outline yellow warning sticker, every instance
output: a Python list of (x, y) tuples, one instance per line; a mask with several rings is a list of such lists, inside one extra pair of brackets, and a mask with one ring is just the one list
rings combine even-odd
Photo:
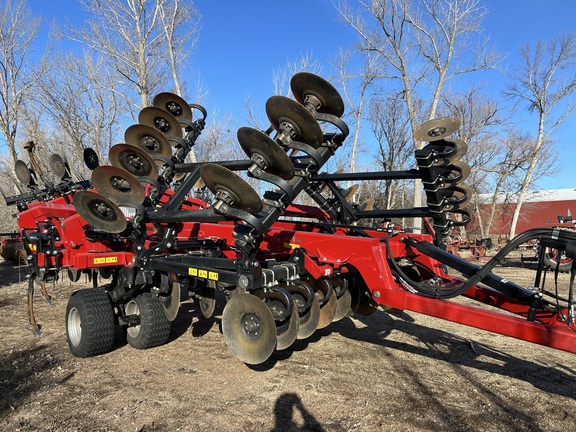
[(210, 272), (206, 270), (199, 269), (190, 267), (188, 270), (188, 275), (206, 279), (208, 279), (217, 281), (219, 277), (218, 273), (216, 272)]
[(299, 244), (291, 243), (284, 243), (284, 248), (291, 249), (295, 249), (300, 248), (300, 246)]
[(112, 256), (108, 257), (104, 257), (94, 258), (93, 260), (93, 264), (97, 265), (100, 264), (110, 264), (117, 263), (118, 261), (118, 257), (116, 256)]

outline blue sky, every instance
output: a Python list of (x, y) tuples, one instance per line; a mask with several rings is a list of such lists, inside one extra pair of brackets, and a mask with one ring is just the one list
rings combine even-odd
[[(264, 101), (272, 94), (272, 72), (308, 51), (322, 62), (326, 77), (330, 75), (330, 63), (340, 47), (350, 47), (356, 39), (355, 33), (339, 22), (331, 0), (293, 0), (280, 2), (271, 0), (235, 1), (195, 0), (195, 4), (202, 16), (200, 40), (190, 63), (194, 73), (198, 73), (208, 93), (206, 104), (208, 111), (231, 115), (233, 119), (241, 123), (247, 114), (245, 103), (249, 94), (255, 108), (264, 112)], [(512, 67), (517, 60), (517, 51), (522, 44), (540, 39), (546, 40), (563, 32), (576, 32), (576, 0), (483, 0), (490, 12), (484, 24), (485, 32), (499, 51), (508, 55), (504, 63)], [(576, 180), (572, 175), (572, 160), (576, 160), (576, 114), (554, 134), (558, 148), (562, 153), (562, 172), (540, 182), (538, 186), (546, 189), (553, 188), (576, 187)], [(41, 14), (48, 20), (53, 18), (59, 21), (66, 16), (76, 23), (82, 20), (79, 7), (74, 0), (28, 0), (35, 13)], [(488, 77), (495, 96), (499, 96), (500, 86), (504, 79), (503, 74), (492, 72)]]

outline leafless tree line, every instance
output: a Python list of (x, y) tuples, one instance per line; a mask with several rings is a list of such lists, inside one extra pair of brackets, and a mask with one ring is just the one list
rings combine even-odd
[(81, 179), (89, 177), (82, 161), (82, 153), (87, 146), (93, 148), (101, 159), (105, 159), (111, 146), (124, 140), (123, 132), (130, 121), (134, 122), (139, 110), (147, 105), (158, 91), (172, 91), (186, 98), (196, 98), (202, 95), (184, 93), (185, 88), (199, 89), (196, 85), (189, 87), (183, 78), (187, 55), (191, 54), (199, 34), (199, 14), (192, 2), (177, 0), (118, 0), (106, 1), (78, 0), (87, 17), (83, 27), (75, 27), (69, 23), (52, 26), (49, 38), (42, 54), (38, 55), (40, 43), (38, 36), (42, 18), (33, 16), (25, 0), (5, 0), (0, 11), (0, 129), (2, 186), (6, 194), (17, 193), (19, 188), (13, 168), (17, 158), (25, 159), (21, 145), (30, 140), (36, 141), (37, 159), (45, 166), (49, 154), (56, 152), (67, 159), (74, 175)]
[[(475, 216), (481, 237), (489, 236), (498, 202), (507, 191), (517, 203), (509, 234), (514, 237), (519, 213), (527, 190), (541, 177), (553, 174), (558, 167), (552, 132), (574, 111), (576, 104), (569, 99), (576, 89), (576, 39), (574, 34), (564, 34), (532, 46), (528, 44), (520, 48), (521, 64), (513, 67), (504, 92), (494, 95), (482, 82), (487, 70), (498, 70), (504, 60), (480, 32), (488, 12), (480, 0), (370, 0), (354, 2), (344, 0), (334, 3), (343, 22), (358, 33), (358, 43), (336, 61), (336, 72), (350, 108), (349, 119), (357, 126), (356, 137), (361, 136), (359, 129), (363, 120), (377, 143), (373, 152), (376, 165), (382, 170), (401, 170), (414, 165), (412, 152), (425, 144), (414, 139), (414, 130), (423, 121), (442, 116), (457, 117), (462, 125), (457, 135), (469, 145), (464, 160), (471, 165), (472, 173), (466, 184), (472, 189), (474, 196), (469, 205)], [(387, 208), (406, 207), (407, 195), (413, 195), (412, 205), (419, 206), (421, 197), (419, 182), (388, 181), (383, 184), (373, 184), (370, 193)], [(351, 56), (362, 57), (356, 71), (348, 71)], [(359, 142), (355, 139), (350, 150), (352, 157), (350, 169), (355, 170), (355, 155)], [(490, 211), (481, 211), (481, 206), (488, 204)], [(468, 87), (466, 91), (453, 91)]]

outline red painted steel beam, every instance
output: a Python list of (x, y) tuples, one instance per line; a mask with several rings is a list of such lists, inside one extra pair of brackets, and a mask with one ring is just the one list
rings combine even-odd
[(435, 299), (417, 295), (400, 289), (381, 290), (380, 296), (376, 300), (380, 303), (392, 307), (416, 312), (500, 334), (535, 343), (570, 352), (576, 353), (576, 326), (571, 330), (567, 324), (557, 321), (553, 324), (547, 324), (539, 322), (532, 322), (522, 318), (506, 315), (495, 311), (491, 311), (444, 300)]

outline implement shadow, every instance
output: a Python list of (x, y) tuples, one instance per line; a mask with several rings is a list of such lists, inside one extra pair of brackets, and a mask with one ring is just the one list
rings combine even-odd
[[(0, 418), (6, 419), (9, 415), (27, 402), (30, 398), (33, 395), (43, 387), (47, 386), (46, 380), (52, 380), (49, 376), (49, 371), (58, 366), (58, 361), (52, 356), (46, 356), (46, 346), (39, 345), (32, 348), (26, 349), (19, 351), (15, 350), (9, 353), (5, 352), (0, 353), (0, 375), (4, 378), (0, 383)], [(61, 384), (69, 380), (75, 374), (72, 373), (62, 378), (52, 381), (53, 384)]]
[[(423, 356), (455, 365), (468, 367), (524, 381), (548, 393), (552, 393), (568, 397), (576, 400), (576, 394), (574, 390), (574, 383), (576, 379), (576, 371), (566, 365), (558, 364), (551, 366), (521, 359), (497, 350), (490, 346), (463, 338), (445, 331), (427, 327), (418, 324), (406, 313), (394, 317), (383, 312), (378, 311), (370, 317), (354, 317), (367, 326), (362, 328), (357, 328), (349, 318), (331, 325), (335, 326), (334, 331), (347, 338), (366, 342), (395, 350)], [(398, 331), (410, 336), (423, 343), (415, 345), (409, 343), (392, 340), (387, 338), (392, 330)], [(529, 342), (519, 341), (519, 343), (531, 343)]]
[(29, 267), (26, 265), (18, 264), (14, 262), (4, 260), (0, 257), (0, 288), (11, 285), (17, 283), (25, 282), (27, 276), (29, 272)]

